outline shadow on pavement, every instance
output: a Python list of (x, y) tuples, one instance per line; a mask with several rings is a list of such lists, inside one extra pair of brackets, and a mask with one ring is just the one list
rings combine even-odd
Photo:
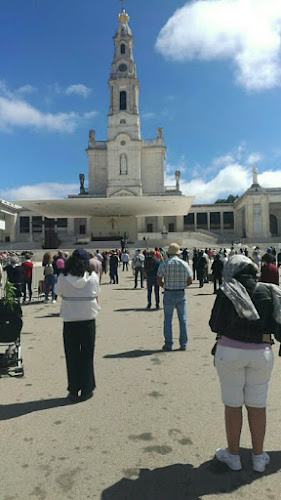
[(138, 357), (147, 356), (159, 353), (163, 353), (165, 352), (161, 349), (157, 350), (136, 350), (124, 352), (123, 353), (109, 354), (102, 357), (105, 358), (110, 359), (119, 358), (136, 358)]
[(143, 308), (125, 308), (115, 309), (114, 312), (131, 312), (129, 311), (137, 312), (141, 312), (139, 311), (146, 312), (151, 312), (147, 310), (146, 307), (141, 307)]
[(7, 420), (25, 415), (34, 412), (49, 409), (56, 407), (63, 406), (69, 406), (71, 403), (65, 398), (52, 398), (54, 399), (39, 400), (20, 403), (9, 404), (5, 405), (0, 405), (0, 420)]
[(37, 316), (35, 316), (33, 317), (37, 319), (48, 318), (55, 318), (60, 316), (60, 313), (51, 313), (49, 314)]
[(153, 470), (145, 469), (129, 469), (125, 472), (127, 477), (122, 478), (121, 480), (102, 492), (101, 500), (199, 500), (206, 495), (229, 493), (264, 477), (278, 472), (281, 468), (281, 451), (270, 451), (271, 462), (267, 467), (265, 472), (262, 474), (252, 471), (251, 466), (251, 454), (249, 450), (242, 449), (241, 454), (244, 470), (236, 472), (232, 471), (224, 464), (218, 462), (215, 458), (203, 463), (197, 469), (191, 464), (177, 464)]

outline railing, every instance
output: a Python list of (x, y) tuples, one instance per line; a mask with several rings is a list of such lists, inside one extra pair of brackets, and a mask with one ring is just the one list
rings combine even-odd
[[(44, 275), (43, 273), (44, 269), (41, 263), (35, 261), (32, 274), (32, 289), (34, 296), (34, 298), (38, 296), (38, 287), (39, 281), (45, 280), (44, 279)], [(0, 285), (0, 298), (4, 297), (3, 296), (3, 291), (7, 278), (7, 274), (4, 270), (3, 272), (2, 279), (2, 288)], [(28, 297), (28, 292), (27, 295)]]

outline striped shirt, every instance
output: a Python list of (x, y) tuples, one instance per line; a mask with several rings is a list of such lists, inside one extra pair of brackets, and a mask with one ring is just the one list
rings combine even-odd
[(192, 276), (191, 270), (188, 264), (177, 256), (178, 255), (174, 255), (165, 261), (161, 262), (158, 271), (157, 276), (164, 278), (164, 290), (179, 290), (183, 289), (187, 287), (187, 282), (188, 278)]

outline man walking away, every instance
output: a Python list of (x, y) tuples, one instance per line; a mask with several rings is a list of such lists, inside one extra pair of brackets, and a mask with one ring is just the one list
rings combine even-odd
[(32, 278), (33, 264), (31, 261), (31, 257), (29, 253), (25, 253), (25, 259), (22, 264), (22, 266), (24, 273), (24, 277), (23, 294), (24, 294), (23, 301), (25, 304), (26, 300), (26, 288), (28, 288), (29, 296), (29, 301), (31, 301), (32, 295)]
[(180, 331), (180, 336), (179, 340), (180, 344), (180, 350), (186, 350), (186, 346), (188, 341), (187, 330), (187, 304), (185, 292), (185, 288), (192, 284), (192, 273), (190, 267), (186, 262), (179, 258), (181, 252), (178, 244), (172, 242), (168, 249), (168, 259), (160, 264), (157, 275), (157, 281), (158, 285), (164, 288), (164, 298), (163, 302), (164, 308), (164, 333), (165, 343), (162, 349), (165, 351), (171, 351), (173, 343), (172, 328), (172, 321), (174, 308), (176, 308), (178, 316)]
[(128, 271), (129, 255), (127, 251), (128, 250), (124, 250), (124, 251), (121, 256), (121, 261), (123, 265), (123, 267), (122, 271), (124, 271), (126, 266), (126, 270)]
[(152, 289), (154, 286), (155, 297), (156, 309), (159, 309), (159, 286), (157, 283), (157, 272), (159, 267), (160, 261), (156, 257), (154, 250), (151, 250), (146, 253), (144, 264), (144, 270), (147, 280), (147, 305), (146, 309), (149, 310), (151, 307), (151, 303)]
[(137, 248), (135, 257), (133, 259), (132, 263), (134, 271), (135, 279), (135, 284), (134, 288), (137, 288), (138, 275), (140, 274), (141, 288), (144, 288), (143, 282), (144, 276), (144, 260), (145, 258), (143, 254), (139, 248), (138, 250)]
[(110, 273), (110, 282), (114, 284), (118, 284), (119, 282), (118, 271), (119, 259), (117, 254), (115, 250), (113, 250), (112, 249), (109, 263)]

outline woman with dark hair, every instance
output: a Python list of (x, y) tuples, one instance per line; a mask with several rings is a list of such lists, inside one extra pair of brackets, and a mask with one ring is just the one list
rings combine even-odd
[(52, 299), (52, 303), (56, 304), (56, 294), (55, 289), (56, 281), (56, 277), (54, 273), (54, 269), (52, 263), (52, 255), (50, 252), (46, 252), (43, 257), (42, 265), (44, 268), (44, 280), (45, 298), (44, 303), (48, 303), (49, 292), (51, 289)]
[(277, 266), (276, 265), (276, 261), (274, 256), (270, 253), (266, 253), (262, 256), (261, 263), (261, 270), (260, 281), (266, 283), (272, 283), (278, 285), (279, 285), (279, 271)]
[(233, 470), (238, 470), (242, 469), (239, 452), (240, 435), (242, 428), (242, 406), (246, 405), (253, 448), (252, 462), (254, 471), (263, 472), (270, 459), (269, 455), (263, 451), (266, 419), (266, 403), (268, 386), (273, 366), (272, 335), (278, 332), (280, 325), (280, 305), (281, 293), (279, 287), (271, 284), (257, 283), (256, 279), (257, 267), (248, 257), (241, 255), (233, 255), (225, 265), (224, 270), (224, 281), (219, 290), (211, 315), (209, 324), (213, 332), (217, 332), (217, 342), (215, 352), (215, 364), (221, 384), (222, 398), (225, 408), (225, 424), (228, 449), (217, 449), (216, 456), (218, 460), (225, 463)]
[[(75, 403), (80, 400), (84, 401), (92, 397), (95, 387), (94, 364), (93, 360), (95, 343), (96, 326), (95, 321), (100, 309), (97, 299), (100, 290), (99, 283), (99, 278), (95, 272), (91, 272), (89, 262), (89, 254), (84, 248), (77, 248), (66, 262), (64, 270), (59, 276), (57, 287), (57, 294), (62, 298), (60, 314), (64, 321), (63, 330), (64, 347), (65, 351), (69, 393), (67, 397), (71, 402)], [(81, 398), (78, 397), (81, 390)]]

